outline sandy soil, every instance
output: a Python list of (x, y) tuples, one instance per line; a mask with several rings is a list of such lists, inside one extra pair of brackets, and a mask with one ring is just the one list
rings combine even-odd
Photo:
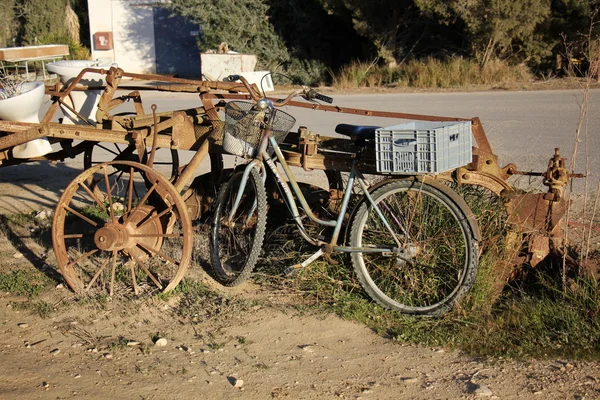
[(600, 399), (600, 368), (597, 363), (565, 360), (534, 360), (476, 359), (450, 350), (402, 344), (381, 336), (360, 325), (331, 315), (306, 311), (302, 299), (289, 292), (259, 286), (250, 282), (238, 288), (225, 290), (216, 287), (203, 272), (196, 270), (187, 275), (192, 279), (204, 281), (221, 293), (191, 299), (182, 294), (165, 298), (132, 299), (127, 296), (88, 298), (77, 297), (62, 284), (55, 271), (44, 262), (52, 259), (52, 251), (39, 239), (28, 238), (23, 234), (0, 239), (1, 272), (39, 270), (53, 279), (49, 289), (32, 298), (0, 292), (0, 356), (3, 368), (0, 377), (0, 398), (12, 399), (63, 398), (176, 399), (204, 398), (209, 399), (233, 398), (256, 399), (282, 398), (295, 399), (445, 399), (486, 397), (508, 399)]

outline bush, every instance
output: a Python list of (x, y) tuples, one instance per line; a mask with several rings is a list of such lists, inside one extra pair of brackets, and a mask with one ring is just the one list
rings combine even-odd
[(91, 54), (89, 49), (84, 46), (80, 43), (76, 42), (65, 34), (48, 34), (40, 38), (39, 41), (40, 44), (65, 44), (69, 46), (69, 52), (70, 54), (67, 58), (71, 60), (87, 60), (91, 59)]

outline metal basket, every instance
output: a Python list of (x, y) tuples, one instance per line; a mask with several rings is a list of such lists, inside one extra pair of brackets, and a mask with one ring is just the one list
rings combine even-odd
[[(225, 108), (225, 123), (223, 141), (223, 149), (231, 154), (250, 158), (254, 158), (257, 154), (258, 149), (261, 143), (265, 126), (265, 116), (268, 111), (254, 109), (254, 103), (238, 101), (228, 102)], [(280, 110), (274, 110), (273, 137), (277, 143), (281, 143), (294, 125), (296, 121), (294, 117)]]

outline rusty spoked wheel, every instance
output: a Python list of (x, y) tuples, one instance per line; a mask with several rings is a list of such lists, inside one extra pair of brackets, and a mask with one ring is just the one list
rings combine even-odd
[(135, 294), (159, 290), (166, 292), (173, 289), (183, 277), (189, 264), (192, 250), (192, 227), (185, 203), (171, 183), (158, 172), (140, 163), (129, 161), (114, 161), (94, 166), (83, 172), (69, 184), (58, 203), (54, 218), (52, 232), (53, 244), (58, 265), (67, 284), (77, 293), (90, 292), (96, 290), (108, 290), (111, 295), (119, 288), (131, 286)]

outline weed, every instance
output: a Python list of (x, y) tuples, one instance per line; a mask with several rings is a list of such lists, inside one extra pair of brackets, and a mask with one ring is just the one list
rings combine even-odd
[(12, 302), (11, 304), (14, 310), (29, 310), (32, 314), (36, 314), (42, 318), (48, 318), (55, 309), (53, 305), (43, 300), (35, 301), (29, 301), (23, 302)]
[(108, 342), (107, 348), (109, 352), (114, 353), (118, 351), (122, 351), (126, 349), (127, 348), (127, 344), (129, 340), (122, 336), (118, 336), (117, 339), (109, 343)]
[(473, 85), (500, 85), (513, 82), (529, 81), (531, 77), (529, 70), (523, 65), (512, 65), (500, 60), (489, 61), (483, 69), (476, 61), (457, 57), (453, 57), (443, 61), (430, 57), (423, 60), (414, 59), (395, 67), (383, 67), (370, 63), (352, 63), (341, 70), (337, 75), (333, 76), (333, 86), (343, 89), (358, 87), (377, 87), (389, 85), (419, 88), (446, 88), (461, 87)]
[(52, 285), (52, 281), (46, 276), (44, 274), (37, 271), (29, 270), (18, 270), (10, 273), (0, 273), (0, 290), (2, 291), (9, 292), (16, 295), (37, 296), (43, 290), (50, 287)]
[(212, 342), (214, 343), (210, 343), (207, 345), (210, 349), (215, 350), (223, 349), (225, 347), (225, 343), (220, 343)]
[(198, 321), (221, 316), (236, 311), (244, 311), (251, 307), (249, 303), (223, 296), (217, 293), (212, 291), (204, 285), (198, 282), (186, 280), (179, 290), (182, 296), (176, 310), (177, 314), (183, 317), (192, 319), (194, 321)]
[(299, 237), (291, 235), (293, 228), (271, 228), (268, 234), (265, 262), (258, 266), (263, 282), (279, 285), (302, 294), (307, 301), (296, 308), (301, 312), (317, 309), (332, 311), (343, 318), (361, 322), (380, 334), (398, 341), (457, 348), (474, 355), (542, 356), (547, 355), (582, 357), (600, 355), (600, 344), (592, 338), (600, 334), (600, 324), (597, 320), (600, 313), (600, 291), (595, 281), (575, 278), (568, 296), (562, 295), (559, 282), (550, 275), (530, 273), (526, 281), (519, 281), (511, 287), (505, 288), (507, 277), (516, 275), (516, 271), (510, 267), (515, 255), (519, 252), (523, 235), (508, 230), (506, 211), (500, 197), (477, 186), (454, 186), (475, 214), (484, 236), (479, 246), (483, 251), (476, 281), (472, 290), (452, 311), (443, 317), (433, 318), (414, 317), (387, 310), (374, 303), (364, 292), (356, 279), (347, 257), (337, 254), (330, 262), (318, 260), (289, 279), (275, 278), (273, 274), (279, 275), (284, 267), (298, 262), (311, 252)]

